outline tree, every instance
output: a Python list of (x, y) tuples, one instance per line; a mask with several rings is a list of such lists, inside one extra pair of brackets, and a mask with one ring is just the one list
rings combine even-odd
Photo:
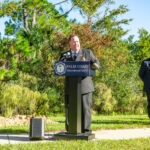
[[(15, 82), (15, 84), (19, 84), (22, 88), (28, 88), (32, 91), (37, 91), (41, 93), (41, 97), (45, 93), (49, 99), (45, 98), (48, 102), (52, 110), (58, 110), (58, 106), (60, 106), (59, 110), (62, 109), (62, 102), (58, 100), (60, 99), (60, 95), (57, 89), (61, 89), (63, 83), (53, 77), (53, 63), (57, 56), (55, 54), (59, 53), (62, 46), (61, 40), (64, 36), (64, 33), (68, 32), (68, 21), (66, 21), (65, 17), (57, 18), (59, 15), (58, 11), (55, 10), (53, 5), (46, 1), (36, 1), (38, 0), (31, 1), (26, 0), (22, 1), (6, 1), (2, 4), (2, 8), (0, 11), (0, 17), (6, 16), (10, 18), (10, 22), (6, 22), (7, 28), (6, 26), (7, 35), (12, 35), (14, 38), (9, 38), (4, 37), (1, 41), (1, 53), (2, 51), (1, 68), (3, 68), (0, 73), (1, 81), (5, 82), (9, 84), (9, 82)], [(20, 84), (20, 80), (25, 83), (26, 74), (36, 77), (35, 85), (32, 84), (30, 80), (27, 80), (28, 84)], [(39, 108), (38, 112), (41, 111), (42, 107), (46, 102), (44, 103), (39, 103)], [(58, 99), (52, 99), (56, 96)], [(19, 75), (23, 72), (23, 76)], [(12, 23), (14, 28), (11, 28)], [(12, 72), (14, 76), (12, 79)], [(57, 39), (59, 35), (59, 41)], [(15, 81), (12, 80), (15, 79)]]
[(138, 61), (139, 65), (142, 61), (143, 60), (150, 57), (150, 51), (149, 53), (150, 49), (150, 43), (149, 45), (150, 41), (150, 35), (147, 30), (144, 29), (140, 29), (139, 32), (139, 40), (134, 42), (133, 44), (134, 46), (131, 52), (133, 55), (136, 61)]
[[(30, 90), (30, 93), (37, 92), (43, 97), (44, 103), (41, 101), (37, 104), (38, 112), (43, 111), (42, 106), (47, 108), (47, 103), (52, 112), (63, 112), (63, 78), (56, 78), (53, 74), (53, 62), (58, 59), (61, 52), (68, 49), (68, 42), (67, 38), (70, 33), (75, 33), (79, 35), (81, 40), (81, 46), (85, 48), (90, 48), (97, 56), (101, 63), (101, 71), (93, 78), (96, 83), (96, 91), (103, 87), (104, 92), (96, 93), (96, 102), (94, 103), (94, 107), (98, 113), (104, 112), (111, 113), (114, 111), (119, 112), (134, 112), (138, 111), (141, 104), (141, 96), (135, 91), (139, 90), (139, 84), (137, 76), (137, 65), (135, 59), (135, 50), (137, 50), (137, 43), (132, 44), (132, 37), (129, 42), (121, 39), (128, 32), (123, 30), (122, 25), (127, 24), (132, 20), (129, 19), (118, 20), (117, 16), (126, 13), (128, 10), (126, 6), (122, 5), (117, 9), (111, 10), (109, 8), (113, 1), (109, 0), (88, 0), (86, 1), (72, 0), (72, 5), (68, 11), (62, 14), (59, 13), (51, 3), (47, 1), (34, 0), (32, 1), (28, 0), (10, 1), (12, 0), (3, 2), (0, 12), (0, 17), (8, 16), (10, 20), (6, 24), (6, 31), (7, 37), (0, 40), (1, 50), (0, 54), (1, 54), (0, 64), (1, 70), (0, 75), (1, 81), (7, 84), (13, 83), (23, 87), (17, 89), (22, 89), (26, 88)], [(87, 20), (83, 24), (75, 22), (71, 20), (67, 20), (68, 13), (73, 10), (80, 11), (80, 12)], [(108, 7), (104, 10), (104, 16), (101, 16), (99, 9), (108, 3)], [(55, 5), (66, 2), (66, 0), (60, 2)], [(131, 101), (135, 101), (134, 105), (132, 105)], [(97, 102), (102, 99), (101, 103)], [(10, 95), (7, 96), (11, 99)], [(139, 52), (139, 58), (141, 55)], [(142, 43), (139, 44), (141, 47)]]

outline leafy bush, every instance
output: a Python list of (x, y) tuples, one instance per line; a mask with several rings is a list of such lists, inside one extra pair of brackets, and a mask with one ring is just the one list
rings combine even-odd
[(4, 116), (10, 117), (11, 116), (17, 114), (45, 114), (47, 113), (49, 108), (48, 103), (48, 99), (46, 94), (42, 94), (36, 91), (35, 92), (26, 87), (22, 87), (18, 85), (9, 83), (10, 84), (3, 84), (5, 83), (1, 84), (0, 104), (0, 113)]
[(64, 97), (62, 99), (62, 100), (60, 100), (61, 94), (59, 93), (62, 93), (55, 88), (53, 87), (48, 87), (45, 91), (46, 95), (47, 94), (49, 101), (49, 107), (51, 111), (50, 113), (55, 113), (53, 114), (58, 113), (59, 113), (63, 111), (64, 109), (64, 102), (61, 101), (63, 100), (65, 99), (63, 99), (65, 97), (63, 96)]
[(106, 84), (102, 83), (96, 83), (95, 86), (94, 101), (94, 107), (93, 105), (94, 110), (98, 113), (105, 113), (107, 114), (112, 113), (116, 104), (116, 101), (112, 95), (110, 87), (109, 89)]

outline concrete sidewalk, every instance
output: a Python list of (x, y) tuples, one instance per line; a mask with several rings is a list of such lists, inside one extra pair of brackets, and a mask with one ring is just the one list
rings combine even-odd
[(44, 140), (30, 140), (29, 138), (29, 134), (25, 133), (21, 134), (0, 134), (0, 144), (10, 144), (25, 143), (30, 143), (39, 142), (43, 142), (54, 141), (53, 137), (54, 133), (48, 133), (44, 135)]
[[(95, 135), (95, 139), (92, 140), (100, 140), (104, 139), (113, 140), (130, 139), (137, 138), (150, 138), (150, 128), (142, 128), (138, 129), (138, 128), (136, 129), (125, 129), (107, 130), (93, 131), (92, 133), (96, 134)], [(44, 140), (39, 140), (35, 141), (33, 140), (29, 140), (29, 135), (27, 134), (0, 134), (0, 144), (9, 144), (26, 143), (43, 142), (53, 142), (55, 141), (53, 137), (55, 133), (51, 132), (50, 133), (46, 133), (44, 136)]]

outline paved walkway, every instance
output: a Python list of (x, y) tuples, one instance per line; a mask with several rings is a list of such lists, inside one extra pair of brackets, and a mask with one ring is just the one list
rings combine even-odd
[[(115, 140), (125, 139), (140, 138), (146, 138), (150, 137), (150, 128), (142, 128), (138, 129), (124, 129), (108, 130), (93, 131), (94, 135), (95, 133), (95, 139), (93, 140), (100, 140), (104, 139)], [(26, 143), (43, 142), (53, 142), (55, 141), (53, 137), (54, 135), (54, 133), (50, 132), (52, 133), (46, 133), (44, 136), (44, 140), (37, 141), (29, 140), (29, 135), (27, 134), (0, 134), (0, 144), (11, 144), (22, 143)]]

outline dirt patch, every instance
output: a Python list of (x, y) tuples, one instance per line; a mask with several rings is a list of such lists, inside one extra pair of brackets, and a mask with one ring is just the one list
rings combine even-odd
[[(6, 117), (0, 116), (0, 127), (14, 126), (18, 126), (19, 124), (19, 126), (28, 125), (30, 124), (30, 118), (33, 116), (25, 115), (16, 115), (16, 116), (8, 118)], [(52, 120), (45, 117), (44, 118), (44, 122), (47, 124), (53, 124), (58, 123), (53, 121)]]

